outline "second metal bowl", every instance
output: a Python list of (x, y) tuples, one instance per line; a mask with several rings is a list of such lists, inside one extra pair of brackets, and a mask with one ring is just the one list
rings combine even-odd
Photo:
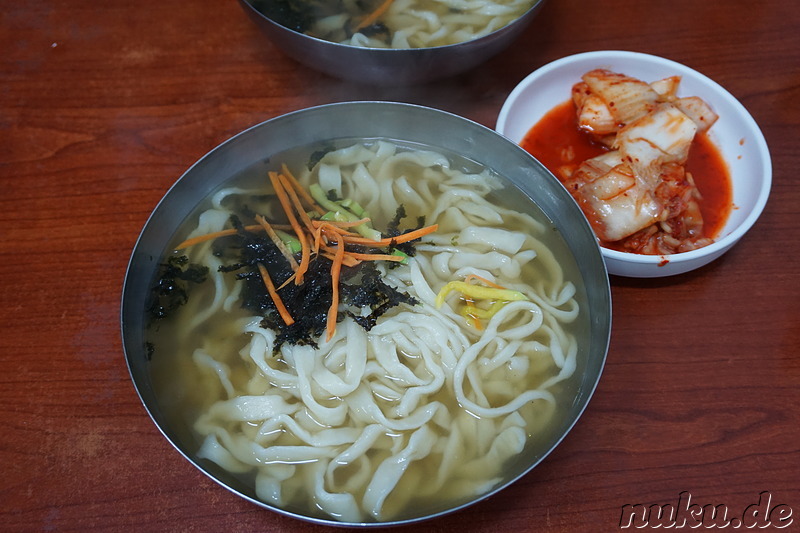
[(507, 25), (485, 36), (473, 40), (451, 45), (423, 48), (394, 49), (390, 48), (367, 48), (331, 42), (300, 33), (278, 23), (254, 7), (249, 0), (239, 0), (241, 6), (253, 21), (270, 40), (288, 56), (309, 67), (338, 78), (375, 85), (405, 85), (427, 82), (464, 72), (484, 62), (510, 45), (528, 25), (543, 5), (544, 0), (537, 0), (527, 12)]

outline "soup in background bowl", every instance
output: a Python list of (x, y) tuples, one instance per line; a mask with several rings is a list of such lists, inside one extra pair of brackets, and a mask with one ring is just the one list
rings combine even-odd
[[(357, 102), (309, 108), (264, 122), (223, 143), (191, 167), (165, 195), (146, 224), (133, 251), (125, 281), (121, 314), (123, 344), (132, 379), (148, 412), (163, 434), (191, 463), (227, 489), (265, 508), (315, 523), (371, 526), (415, 522), (452, 512), (490, 496), (528, 472), (551, 452), (580, 417), (599, 379), (608, 347), (611, 315), (610, 290), (602, 257), (585, 218), (558, 181), (525, 151), (488, 128), (444, 112), (408, 104)], [(302, 223), (310, 227), (305, 245), (285, 253), (273, 250), (266, 226), (288, 247), (293, 236), (303, 239)], [(342, 220), (352, 208), (362, 219)], [(373, 305), (363, 299), (374, 292), (380, 296)], [(295, 226), (289, 214), (297, 206)]]
[[(346, 8), (311, 2), (293, 4), (295, 9), (287, 8), (287, 3), (262, 0), (239, 0), (242, 9), (271, 42), (291, 58), (311, 68), (337, 78), (380, 86), (408, 85), (429, 82), (462, 73), (486, 61), (503, 50), (522, 34), (543, 6), (545, 0), (472, 3), (464, 10), (452, 10), (437, 1), (422, 0), (411, 4), (419, 9), (410, 10), (409, 2), (389, 2), (389, 9), (363, 28), (358, 25), (381, 9), (383, 2), (365, 15), (349, 12)], [(327, 16), (322, 19), (316, 14), (321, 6)]]

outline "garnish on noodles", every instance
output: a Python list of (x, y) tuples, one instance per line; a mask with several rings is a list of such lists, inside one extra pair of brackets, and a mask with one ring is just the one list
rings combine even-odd
[(189, 259), (184, 255), (170, 256), (167, 261), (159, 265), (157, 280), (150, 292), (150, 303), (147, 315), (151, 322), (162, 320), (187, 301), (191, 285), (202, 283), (206, 280), (208, 273), (208, 267), (189, 263)]
[[(286, 220), (270, 221), (260, 214), (253, 215), (254, 224), (244, 225), (238, 216), (230, 216), (231, 228), (186, 239), (175, 248), (179, 251), (204, 242), (215, 241), (215, 254), (230, 261), (218, 269), (222, 272), (233, 272), (246, 284), (243, 307), (264, 316), (263, 326), (279, 331), (275, 351), (284, 343), (317, 345), (316, 340), (324, 331), (327, 341), (335, 335), (336, 323), (351, 315), (357, 323), (369, 331), (379, 317), (391, 308), (402, 303), (415, 305), (416, 299), (384, 283), (370, 262), (377, 261), (401, 263), (414, 254), (414, 242), (437, 230), (437, 225), (424, 226), (424, 217), (418, 218), (416, 227), (402, 231), (398, 227), (405, 216), (403, 205), (399, 206), (384, 235), (373, 227), (369, 215), (357, 202), (336, 197), (333, 191), (326, 193), (315, 183), (306, 191), (284, 165), (281, 173), (269, 172), (270, 181)], [(348, 306), (371, 309), (369, 314), (356, 315)], [(187, 298), (185, 290), (180, 292), (181, 300), (170, 305), (179, 304)], [(176, 276), (173, 266), (167, 273)], [(161, 286), (168, 277), (162, 277)]]

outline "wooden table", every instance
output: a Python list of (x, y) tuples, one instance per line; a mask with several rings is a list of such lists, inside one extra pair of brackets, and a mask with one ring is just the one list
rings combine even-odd
[(524, 76), (547, 62), (573, 53), (603, 49), (625, 49), (661, 55), (694, 67), (722, 84), (748, 108), (764, 132), (774, 159), (772, 197), (758, 223), (733, 250), (711, 265), (689, 274), (658, 280), (611, 279), (615, 324), (605, 372), (587, 411), (567, 438), (541, 465), (503, 493), (466, 510), (410, 529), (422, 531), (609, 531), (618, 529), (625, 504), (679, 505), (682, 494), (698, 505), (725, 505), (733, 518), (769, 494), (773, 522), (793, 508), (791, 530), (800, 524), (800, 280), (800, 205), (798, 132), (800, 128), (800, 4), (795, 0), (704, 2), (696, 0), (609, 1), (551, 0), (523, 36), (508, 50), (470, 74), (423, 86), (383, 88), (358, 86), (313, 72), (284, 56), (260, 35), (235, 1), (144, 0), (128, 2), (44, 0), (39, 2), (5, 2), (0, 17), (0, 467), (0, 529), (7, 531), (319, 531), (323, 529), (261, 509), (215, 485), (177, 453), (149, 419), (132, 386), (120, 346), (119, 306), (122, 281), (131, 249), (149, 213), (174, 180), (197, 159), (229, 136), (271, 117), (308, 106), (346, 100), (377, 99), (404, 101), (441, 108), (492, 127), (506, 95)]

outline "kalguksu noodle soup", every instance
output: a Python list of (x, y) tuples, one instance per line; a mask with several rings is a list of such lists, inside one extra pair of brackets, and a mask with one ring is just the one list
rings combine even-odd
[[(173, 239), (175, 248), (162, 260), (181, 289), (180, 303), (165, 317), (150, 322), (148, 334), (154, 388), (167, 415), (195, 441), (195, 457), (235, 476), (265, 503), (290, 513), (345, 522), (388, 522), (424, 516), (474, 500), (518, 474), (558, 430), (578, 388), (572, 375), (588, 348), (577, 340), (589, 338), (584, 295), (573, 259), (560, 235), (528, 198), (506, 187), (491, 170), (452, 154), (387, 139), (343, 140), (276, 155), (228, 181), (188, 218)], [(292, 252), (292, 232), (272, 178), (306, 191), (324, 191), (325, 214), (311, 213), (315, 227), (338, 222), (342, 231), (355, 235), (353, 220), (330, 215), (338, 206), (360, 212), (361, 231), (393, 231), (396, 241), (430, 226), (436, 229), (403, 246), (358, 250), (366, 256), (400, 254), (399, 260), (366, 260), (342, 268), (338, 287), (342, 300), (333, 318), (309, 336), (292, 335), (254, 267), (234, 264), (236, 247), (257, 247), (268, 241), (260, 221), (268, 220), (300, 268), (304, 251)], [(310, 257), (305, 283), (312, 283), (316, 263), (329, 280), (342, 240), (334, 235)], [(296, 302), (283, 298), (296, 326), (333, 302), (333, 295), (321, 292), (297, 311)], [(297, 271), (285, 278), (269, 263), (277, 294), (293, 294)], [(381, 306), (359, 305), (360, 290), (368, 284), (383, 288)]]
[(342, 0), (331, 2), (319, 0), (255, 0), (251, 3), (256, 9), (283, 25), (311, 36), (330, 41), (359, 47), (404, 49), (441, 46), (459, 43), (482, 37), (502, 28), (528, 11), (537, 0)]

